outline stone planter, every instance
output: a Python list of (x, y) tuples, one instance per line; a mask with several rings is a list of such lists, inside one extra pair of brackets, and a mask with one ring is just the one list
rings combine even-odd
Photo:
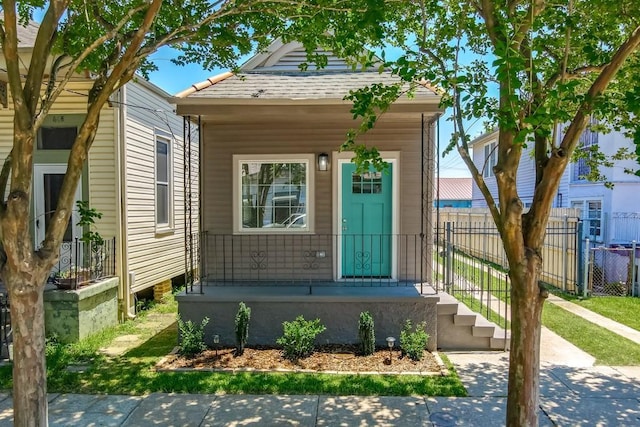
[(113, 277), (98, 281), (92, 284), (69, 290), (55, 289), (46, 290), (44, 294), (45, 316), (45, 328), (48, 336), (55, 335), (59, 341), (67, 343), (78, 341), (118, 322), (118, 311), (117, 292), (119, 284), (119, 278)]
[(76, 278), (60, 278), (56, 279), (55, 283), (54, 283), (57, 288), (63, 290), (70, 290), (82, 287), (88, 285), (90, 282), (89, 275), (79, 276)]

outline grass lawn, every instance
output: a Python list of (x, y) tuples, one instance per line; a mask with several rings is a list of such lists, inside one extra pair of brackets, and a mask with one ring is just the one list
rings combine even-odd
[(634, 297), (623, 297), (613, 296), (593, 297), (586, 299), (582, 299), (572, 295), (564, 294), (558, 294), (559, 296), (585, 308), (637, 330), (640, 331), (640, 317), (638, 314), (640, 311), (640, 298)]
[(559, 335), (596, 358), (596, 364), (617, 366), (632, 365), (640, 365), (640, 345), (633, 342), (567, 311), (557, 306), (547, 303), (544, 307), (542, 321), (543, 325), (547, 327)]
[[(353, 375), (335, 374), (268, 373), (168, 372), (155, 372), (154, 367), (158, 360), (170, 352), (177, 342), (177, 328), (175, 324), (157, 334), (146, 337), (144, 343), (119, 357), (109, 358), (97, 351), (122, 334), (150, 334), (140, 325), (145, 321), (143, 317), (113, 328), (79, 343), (68, 345), (48, 343), (47, 349), (48, 392), (80, 393), (137, 394), (156, 392), (262, 394), (319, 394), (342, 395), (388, 395), (465, 396), (466, 392), (450, 363), (445, 360), (450, 369), (450, 375), (433, 377), (402, 375)], [(0, 367), (0, 389), (11, 389), (11, 366)], [(175, 312), (175, 300), (151, 308), (149, 312)], [(75, 372), (68, 369), (69, 365), (88, 366), (84, 372)]]

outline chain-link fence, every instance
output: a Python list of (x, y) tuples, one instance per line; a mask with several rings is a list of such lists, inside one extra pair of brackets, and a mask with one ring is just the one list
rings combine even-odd
[(634, 245), (630, 247), (595, 247), (589, 249), (589, 261), (588, 276), (589, 291), (592, 296), (638, 296), (640, 293), (638, 288), (637, 271), (638, 248)]

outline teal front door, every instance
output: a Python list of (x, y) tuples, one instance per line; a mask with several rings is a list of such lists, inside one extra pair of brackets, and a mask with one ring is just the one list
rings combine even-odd
[(373, 170), (367, 173), (357, 174), (355, 164), (345, 162), (342, 166), (342, 217), (341, 221), (342, 235), (342, 277), (347, 278), (372, 277), (387, 278), (391, 276), (392, 215), (392, 167), (390, 163), (387, 172), (378, 172)]

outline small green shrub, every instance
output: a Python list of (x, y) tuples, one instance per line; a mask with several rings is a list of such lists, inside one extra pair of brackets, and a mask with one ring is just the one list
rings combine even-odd
[(249, 324), (251, 313), (251, 309), (242, 302), (240, 302), (238, 311), (235, 318), (235, 325), (236, 347), (236, 355), (242, 355), (248, 339)]
[(415, 361), (421, 360), (429, 338), (429, 336), (426, 332), (426, 322), (422, 322), (416, 325), (415, 330), (412, 331), (412, 322), (408, 319), (407, 319), (400, 335), (400, 343), (402, 354), (407, 356), (411, 359)]
[(372, 317), (369, 312), (361, 312), (359, 319), (359, 336), (360, 350), (362, 355), (370, 355), (374, 353), (375, 349), (375, 340), (374, 321)]
[(298, 316), (293, 322), (283, 322), (283, 336), (279, 338), (276, 342), (283, 347), (283, 354), (285, 358), (294, 361), (308, 356), (313, 353), (314, 347), (314, 343), (316, 336), (326, 330), (325, 326), (321, 324), (319, 318), (312, 321), (305, 320), (303, 316)]
[(209, 323), (209, 318), (205, 316), (200, 325), (196, 324), (190, 320), (184, 322), (178, 315), (178, 326), (181, 339), (179, 345), (179, 354), (183, 355), (187, 357), (192, 357), (204, 351), (207, 347), (204, 341), (204, 327)]

